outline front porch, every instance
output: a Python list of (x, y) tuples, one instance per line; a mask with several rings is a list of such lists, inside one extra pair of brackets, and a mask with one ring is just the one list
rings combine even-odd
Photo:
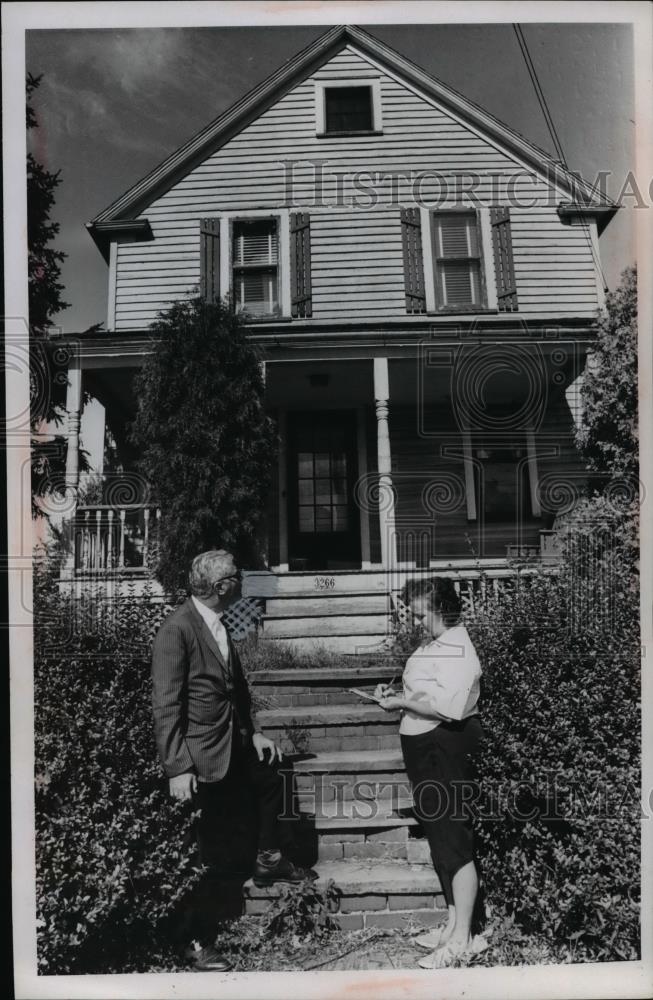
[[(514, 575), (517, 563), (551, 563), (556, 557), (552, 529), (555, 517), (579, 495), (585, 476), (573, 443), (573, 414), (566, 393), (579, 371), (557, 353), (514, 343), (508, 352), (495, 344), (479, 349), (427, 342), (407, 348), (343, 350), (334, 348), (306, 351), (295, 361), (292, 350), (269, 351), (265, 364), (266, 408), (276, 424), (279, 444), (265, 524), (266, 564), (246, 575), (244, 595), (254, 618), (262, 613), (262, 633), (270, 641), (329, 645), (336, 649), (376, 645), (388, 635), (392, 601), (408, 577), (438, 574), (452, 576), (472, 601), (475, 587), (497, 585)], [(146, 484), (135, 473), (127, 430), (136, 408), (133, 387), (135, 358), (112, 360), (78, 355), (69, 373), (67, 487), (79, 501), (69, 521), (71, 548), (61, 581), (81, 593), (92, 588), (163, 595), (151, 579), (161, 512)], [(79, 476), (79, 448), (91, 440), (82, 412), (84, 389), (102, 413), (92, 462), (95, 492)]]

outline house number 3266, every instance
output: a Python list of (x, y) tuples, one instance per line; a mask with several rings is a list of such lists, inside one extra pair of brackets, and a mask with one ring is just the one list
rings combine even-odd
[(319, 576), (315, 578), (314, 584), (316, 589), (322, 590), (335, 589), (335, 577), (330, 577)]

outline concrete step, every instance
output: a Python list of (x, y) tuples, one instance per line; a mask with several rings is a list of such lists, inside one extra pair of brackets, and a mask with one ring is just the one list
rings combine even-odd
[(269, 736), (279, 743), (284, 753), (318, 753), (337, 750), (341, 751), (395, 749), (400, 746), (398, 730), (399, 712), (386, 712), (375, 705), (362, 704), (358, 705), (337, 704), (333, 705), (304, 706), (300, 705), (258, 710), (257, 715), (258, 725)]
[(336, 594), (316, 594), (300, 592), (266, 600), (266, 618), (308, 617), (318, 615), (346, 615), (354, 613), (363, 614), (388, 614), (391, 610), (389, 597), (384, 593), (354, 593), (344, 596)]
[(314, 616), (296, 617), (270, 617), (266, 614), (261, 618), (263, 638), (296, 638), (342, 636), (375, 636), (388, 634), (389, 615), (385, 614), (361, 613), (355, 610), (348, 614), (318, 614)]
[[(401, 927), (413, 921), (424, 926), (434, 926), (445, 921), (447, 913), (439, 882), (433, 869), (423, 865), (410, 865), (404, 861), (382, 861), (358, 860), (351, 858), (346, 860), (320, 861), (315, 866), (319, 876), (316, 886), (323, 890), (332, 879), (339, 894), (332, 913), (343, 929), (354, 929), (369, 926)], [(244, 887), (245, 912), (249, 914), (265, 913), (282, 891), (278, 885), (262, 888), (256, 887), (250, 878)]]
[(353, 773), (357, 775), (362, 773), (404, 770), (403, 756), (400, 750), (371, 750), (354, 752), (350, 751), (330, 751), (304, 756), (293, 762), (293, 767), (296, 774), (316, 774), (325, 773), (330, 775), (348, 773)]
[(387, 652), (386, 642), (387, 638), (387, 631), (374, 635), (339, 635), (308, 637), (278, 637), (261, 634), (260, 641), (285, 647), (292, 647), (295, 652), (304, 653), (317, 653), (324, 652), (339, 653), (355, 656), (368, 656), (378, 653), (382, 654)]

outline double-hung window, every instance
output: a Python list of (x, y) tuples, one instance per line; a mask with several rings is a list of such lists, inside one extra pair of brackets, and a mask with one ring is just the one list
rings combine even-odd
[(443, 310), (480, 308), (486, 305), (483, 277), (481, 237), (477, 212), (472, 211), (435, 211), (432, 215), (432, 237), (436, 307)]
[(232, 293), (235, 311), (245, 311), (254, 317), (280, 314), (279, 283), (279, 244), (278, 221), (274, 219), (234, 220), (232, 234)]

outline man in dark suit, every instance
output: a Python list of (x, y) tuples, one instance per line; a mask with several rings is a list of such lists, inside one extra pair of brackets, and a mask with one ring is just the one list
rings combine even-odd
[[(190, 801), (195, 795), (200, 809), (199, 834), (200, 858), (205, 862), (212, 859), (212, 845), (218, 828), (229, 822), (232, 790), (246, 782), (256, 796), (259, 817), (258, 850), (253, 876), (257, 886), (315, 878), (316, 872), (298, 867), (281, 854), (277, 819), (283, 808), (283, 779), (277, 768), (283, 756), (279, 747), (255, 728), (251, 715), (251, 697), (236, 650), (222, 621), (222, 613), (240, 596), (240, 575), (232, 555), (224, 550), (212, 550), (195, 557), (189, 577), (191, 597), (165, 620), (154, 640), (152, 664), (152, 700), (156, 741), (172, 797)], [(230, 965), (216, 953), (209, 930), (196, 927), (196, 936), (186, 956), (202, 971), (228, 971)]]

